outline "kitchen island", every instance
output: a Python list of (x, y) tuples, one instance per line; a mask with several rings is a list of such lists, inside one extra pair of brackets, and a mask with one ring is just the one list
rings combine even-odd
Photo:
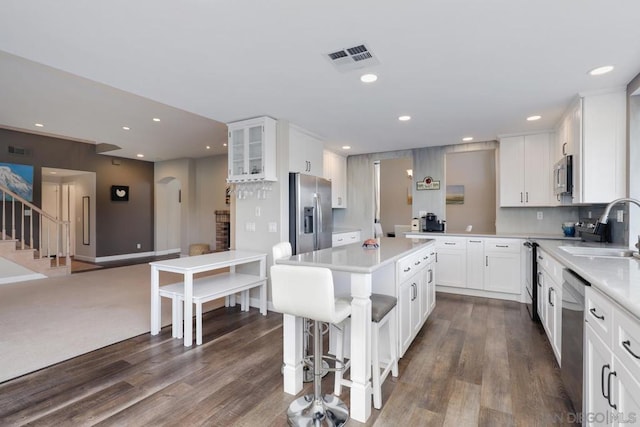
[[(382, 238), (377, 240), (379, 247), (363, 247), (359, 242), (335, 248), (329, 248), (293, 256), (287, 259), (279, 259), (275, 263), (292, 265), (324, 267), (338, 273), (346, 273), (350, 276), (351, 314), (351, 330), (350, 343), (352, 385), (350, 391), (351, 398), (350, 415), (355, 421), (366, 422), (371, 413), (371, 356), (370, 352), (371, 332), (371, 309), (372, 277), (377, 271), (382, 270), (432, 245), (432, 241), (427, 239), (408, 239)], [(302, 388), (303, 369), (302, 364), (302, 319), (285, 314), (283, 320), (284, 338), (284, 391), (290, 394), (297, 394)]]

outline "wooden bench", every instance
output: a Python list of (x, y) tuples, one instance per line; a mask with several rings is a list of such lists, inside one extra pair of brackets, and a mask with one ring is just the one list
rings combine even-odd
[[(202, 304), (219, 298), (232, 296), (241, 291), (241, 310), (249, 312), (249, 290), (256, 287), (260, 287), (260, 311), (262, 315), (267, 315), (266, 277), (230, 272), (196, 279), (193, 282), (193, 296), (192, 301), (196, 306), (196, 344), (202, 344)], [(182, 339), (183, 323), (184, 282), (179, 282), (159, 287), (159, 293), (161, 297), (170, 298), (172, 302), (172, 337)]]

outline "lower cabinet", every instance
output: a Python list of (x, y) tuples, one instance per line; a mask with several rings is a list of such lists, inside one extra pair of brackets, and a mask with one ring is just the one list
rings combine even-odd
[(467, 278), (466, 273), (467, 260), (466, 239), (461, 237), (437, 237), (436, 242), (437, 255), (436, 258), (438, 265), (438, 275), (437, 284), (441, 286), (460, 287), (466, 287)]
[(435, 272), (435, 248), (431, 246), (397, 262), (398, 287), (397, 291), (398, 305), (398, 356), (402, 357), (434, 308), (436, 303)]
[(584, 368), (584, 425), (625, 425), (640, 422), (640, 384), (637, 380), (640, 376), (640, 321), (626, 312), (606, 296), (589, 286), (586, 290)]
[(514, 239), (487, 239), (485, 242), (485, 260), (484, 289), (489, 291), (516, 294), (520, 294), (522, 286), (521, 267), (521, 251), (522, 245), (520, 240)]
[(553, 350), (559, 365), (561, 362), (562, 322), (562, 265), (556, 261), (543, 251), (541, 249), (538, 253), (538, 311), (541, 321)]

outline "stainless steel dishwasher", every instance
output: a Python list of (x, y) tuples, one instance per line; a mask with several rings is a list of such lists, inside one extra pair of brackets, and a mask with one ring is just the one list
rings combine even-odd
[(585, 286), (590, 286), (589, 282), (568, 269), (563, 269), (562, 299), (561, 372), (561, 377), (566, 390), (576, 412), (583, 412), (583, 360), (585, 292)]

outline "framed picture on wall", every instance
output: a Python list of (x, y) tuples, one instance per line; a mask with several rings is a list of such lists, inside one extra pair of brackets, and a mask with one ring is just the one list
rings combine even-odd
[(129, 199), (129, 186), (115, 185), (114, 184), (111, 188), (111, 201), (128, 201)]
[[(0, 163), (0, 183), (1, 183), (18, 196), (29, 202), (33, 202), (33, 185), (34, 167), (30, 165), (15, 164), (9, 163)], [(12, 200), (11, 196), (5, 193), (4, 198), (8, 201)]]

